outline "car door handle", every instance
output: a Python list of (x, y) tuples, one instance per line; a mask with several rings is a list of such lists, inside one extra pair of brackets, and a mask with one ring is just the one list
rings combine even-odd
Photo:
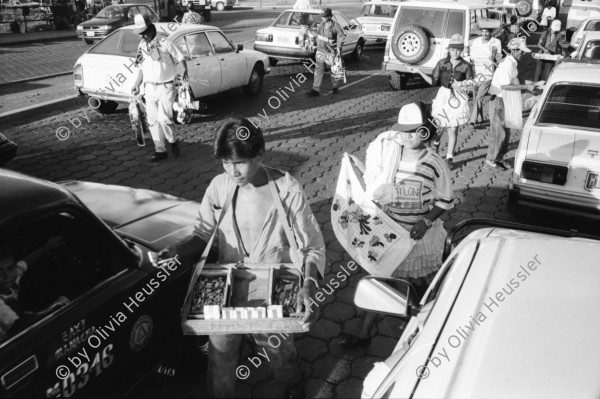
[(220, 58), (221, 61), (224, 61), (226, 59), (224, 58)]
[(201, 65), (203, 64), (199, 62), (194, 64), (197, 66)]
[(10, 370), (0, 377), (1, 382), (3, 387), (8, 390), (23, 380), (36, 371), (39, 367), (37, 360), (36, 355), (29, 357), (29, 358)]

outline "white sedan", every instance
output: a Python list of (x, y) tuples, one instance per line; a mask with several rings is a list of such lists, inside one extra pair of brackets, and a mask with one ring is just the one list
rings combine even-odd
[(391, 25), (395, 16), (398, 6), (398, 1), (380, 0), (372, 0), (364, 4), (359, 16), (355, 19), (360, 25), (365, 33), (365, 40), (370, 40), (378, 42), (381, 42), (386, 40), (391, 30)]
[[(270, 27), (258, 30), (256, 34), (254, 49), (267, 54), (273, 66), (277, 64), (278, 59), (307, 60), (315, 57), (317, 29), (321, 20), (320, 9), (292, 9), (283, 11)], [(346, 36), (342, 49), (342, 55), (351, 55), (354, 60), (360, 60), (365, 41), (363, 32), (360, 25), (352, 24), (339, 12), (333, 10), (333, 18), (344, 31)]]
[[(257, 94), (261, 89), (264, 75), (270, 72), (268, 56), (253, 50), (244, 50), (242, 45), (235, 46), (217, 27), (193, 24), (156, 23), (158, 35), (173, 42), (183, 53), (187, 62), (190, 87), (197, 100), (233, 89), (242, 88), (249, 95)], [(114, 112), (119, 103), (129, 103), (132, 97), (131, 90), (139, 72), (134, 63), (141, 37), (133, 32), (134, 26), (126, 26), (114, 32), (91, 48), (78, 59), (74, 67), (75, 86), (78, 91), (100, 101), (90, 105), (104, 113)]]

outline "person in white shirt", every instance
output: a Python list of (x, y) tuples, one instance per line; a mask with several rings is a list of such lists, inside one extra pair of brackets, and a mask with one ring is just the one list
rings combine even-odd
[(167, 158), (165, 140), (171, 144), (173, 156), (178, 156), (180, 152), (178, 141), (174, 138), (173, 126), (173, 106), (176, 96), (174, 81), (176, 73), (183, 79), (187, 79), (187, 66), (183, 54), (171, 41), (158, 37), (155, 25), (138, 13), (135, 17), (135, 28), (133, 32), (141, 35), (142, 39), (138, 47), (137, 61), (140, 65), (140, 72), (137, 79), (132, 88), (132, 93), (137, 96), (142, 81), (144, 85), (144, 89), (148, 122), (155, 147), (155, 152), (151, 158), (152, 163)]
[(508, 149), (508, 145), (510, 138), (510, 129), (505, 127), (505, 108), (502, 96), (502, 86), (512, 84), (519, 85), (517, 65), (519, 60), (524, 53), (532, 51), (526, 47), (525, 38), (519, 37), (511, 40), (507, 46), (511, 52), (499, 65), (494, 73), (489, 90), (491, 96), (489, 105), (490, 132), (486, 162), (486, 167), (505, 170), (508, 168), (502, 161)]
[(547, 30), (552, 21), (556, 18), (557, 14), (555, 4), (552, 0), (548, 0), (548, 2), (546, 3), (542, 12), (541, 20), (540, 21), (540, 25), (544, 27), (544, 30)]
[(488, 93), (493, 75), (496, 65), (496, 60), (501, 57), (501, 41), (492, 37), (493, 21), (481, 20), (478, 27), (481, 31), (481, 36), (470, 41), (470, 56), (474, 70), (475, 76), (474, 80), (479, 85), (473, 101), (473, 107), (469, 123), (473, 125), (484, 120), (482, 104), (484, 96)]

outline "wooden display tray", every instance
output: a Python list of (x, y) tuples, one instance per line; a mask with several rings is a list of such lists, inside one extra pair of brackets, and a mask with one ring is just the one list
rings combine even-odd
[(557, 61), (563, 58), (563, 56), (559, 54), (545, 54), (535, 53), (531, 56), (535, 59), (550, 61)]
[[(275, 278), (279, 275), (287, 277), (296, 276), (299, 281), (299, 287), (302, 287), (302, 277), (297, 269), (289, 267), (283, 264), (270, 264), (252, 265), (252, 268), (247, 268), (242, 264), (230, 264), (226, 265), (208, 265), (200, 272), (200, 276), (217, 273), (225, 274), (230, 273), (231, 278), (228, 287), (227, 307), (242, 307), (247, 308), (271, 306), (272, 298), (272, 293)], [(251, 333), (281, 333), (307, 332), (309, 328), (303, 328), (299, 320), (305, 315), (301, 313), (295, 313), (279, 318), (209, 319), (199, 318), (190, 312), (195, 282), (188, 289), (182, 314), (182, 328), (185, 335), (209, 335)]]

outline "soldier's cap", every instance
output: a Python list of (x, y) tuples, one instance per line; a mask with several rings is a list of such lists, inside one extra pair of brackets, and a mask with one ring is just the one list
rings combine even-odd
[(331, 8), (327, 8), (321, 11), (321, 17), (328, 17), (328, 18), (332, 17), (332, 12)]
[(148, 16), (142, 16), (141, 14), (137, 14), (134, 18), (134, 23), (135, 29), (134, 27), (133, 32), (140, 35), (144, 33), (149, 27), (153, 25)]

